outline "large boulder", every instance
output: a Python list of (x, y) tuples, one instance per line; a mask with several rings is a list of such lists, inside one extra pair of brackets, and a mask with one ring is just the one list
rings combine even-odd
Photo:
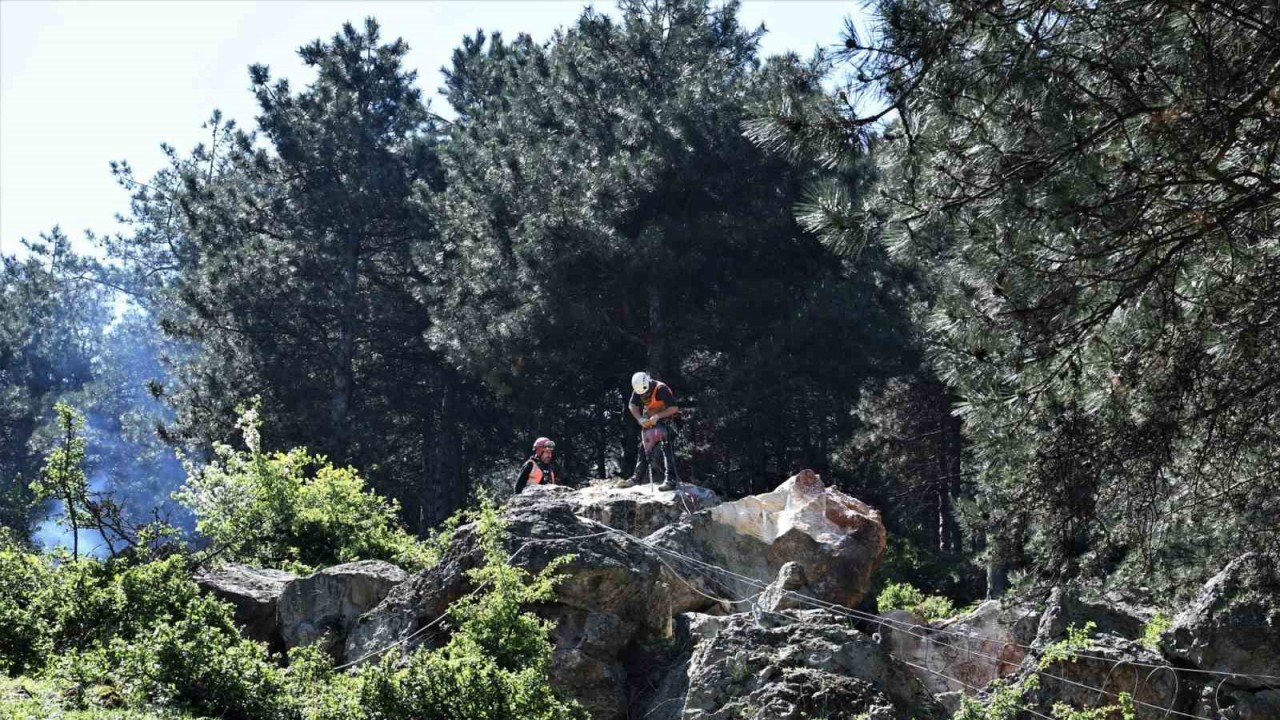
[(946, 714), (912, 673), (870, 637), (850, 627), (839, 616), (821, 611), (805, 610), (786, 615), (775, 613), (754, 614), (742, 613), (726, 617), (682, 616), (677, 639), (684, 651), (664, 677), (654, 684), (655, 692), (641, 699), (637, 716), (653, 720), (799, 720), (804, 717), (837, 720), (864, 717), (877, 720), (942, 718)]
[[(1068, 659), (1052, 662), (1039, 672), (1039, 688), (1026, 695), (1027, 704), (1047, 712), (1057, 703), (1062, 702), (1080, 709), (1117, 704), (1121, 693), (1129, 693), (1135, 702), (1135, 716), (1141, 720), (1160, 720), (1176, 712), (1182, 712), (1189, 699), (1185, 686), (1172, 668), (1159, 669), (1152, 666), (1164, 665), (1162, 657), (1135, 642), (1105, 633), (1092, 638), (1088, 647)], [(1025, 672), (1034, 672), (1029, 666)]]
[(1199, 704), (1193, 707), (1191, 712), (1202, 717), (1220, 718), (1224, 720), (1275, 720), (1280, 717), (1280, 688), (1254, 690), (1236, 687), (1229, 684), (1215, 682), (1202, 686)]
[(678, 521), (688, 514), (720, 505), (720, 500), (714, 491), (682, 482), (675, 491), (657, 491), (656, 485), (644, 484), (631, 487), (619, 487), (612, 483), (601, 482), (564, 495), (565, 500), (572, 505), (576, 514), (637, 536), (643, 537)]
[(288, 583), (296, 579), (294, 574), (279, 570), (257, 568), (238, 564), (228, 564), (198, 573), (195, 578), (197, 585), (219, 599), (231, 604), (234, 609), (234, 620), (246, 637), (267, 644), (270, 651), (276, 653), (284, 652), (285, 647), (278, 616), (278, 602)]
[(360, 615), (380, 604), (391, 590), (408, 577), (402, 569), (384, 561), (366, 560), (331, 567), (288, 583), (279, 599), (279, 611), (281, 630), (286, 647), (291, 648), (311, 644), (325, 637), (329, 650), (341, 659), (342, 643)]
[[(817, 474), (807, 470), (791, 477), (772, 492), (723, 503), (655, 532), (646, 539), (654, 545), (746, 577), (747, 581), (677, 559), (674, 563), (682, 576), (692, 578), (696, 587), (674, 596), (677, 611), (702, 611), (713, 605), (707, 595), (738, 601), (759, 596), (764, 585), (792, 583), (796, 577), (806, 581), (792, 592), (848, 607), (856, 607), (868, 593), (871, 577), (883, 557), (887, 537), (878, 510), (836, 489), (825, 487)], [(795, 563), (780, 579), (785, 565)]]
[(983, 688), (993, 680), (1017, 673), (1036, 634), (1040, 616), (1034, 608), (1018, 605), (1006, 605), (990, 599), (968, 613), (952, 619), (928, 623), (908, 611), (898, 610), (884, 614), (882, 623), (876, 626), (889, 650), (894, 656), (917, 666), (916, 675), (933, 693), (970, 692), (969, 688)]
[[(1275, 678), (1280, 676), (1280, 582), (1275, 569), (1251, 552), (1235, 559), (1204, 585), (1196, 599), (1174, 618), (1161, 640), (1168, 655), (1202, 670), (1236, 674), (1229, 681), (1232, 686), (1254, 691), (1280, 684)], [(1264, 674), (1271, 679), (1250, 677)]]
[[(1043, 613), (1033, 606), (987, 601), (965, 615), (929, 624), (905, 610), (883, 614), (877, 627), (892, 655), (912, 665), (921, 681), (952, 711), (957, 708), (961, 695), (974, 695), (1001, 677), (1011, 682), (1032, 673), (1038, 675), (1038, 689), (1027, 692), (1022, 702), (1047, 712), (1059, 701), (1082, 709), (1115, 703), (1121, 691), (1131, 693), (1137, 702), (1136, 713), (1139, 718), (1160, 718), (1169, 707), (1178, 712), (1188, 700), (1182, 684), (1172, 669), (1152, 671), (1162, 658), (1115, 631), (1133, 632), (1136, 621), (1128, 611), (1073, 599), (1070, 593), (1055, 592)], [(1088, 648), (1039, 670), (1039, 648), (1063, 638), (1069, 626), (1081, 627), (1092, 621), (1096, 627)], [(1104, 625), (1111, 633), (1098, 632)]]
[[(509, 500), (502, 513), (508, 529), (507, 541), (513, 564), (536, 574), (561, 555), (573, 555), (573, 561), (561, 567), (555, 600), (534, 610), (554, 622), (551, 681), (582, 703), (596, 720), (620, 720), (629, 716), (630, 676), (625, 659), (632, 649), (667, 642), (672, 632), (671, 596), (663, 565), (652, 551), (600, 524), (575, 514), (576, 507), (567, 488), (536, 486)], [(475, 588), (465, 572), (482, 561), (473, 526), (464, 526), (457, 531), (440, 564), (416, 575), (389, 594), (379, 606), (360, 619), (348, 637), (346, 652), (351, 659), (376, 654), (394, 643), (409, 639), (396, 647), (405, 652), (424, 643), (432, 645), (444, 642), (445, 632), (420, 632), (445, 612), (451, 603)]]
[(1066, 637), (1067, 630), (1072, 627), (1081, 628), (1092, 623), (1094, 633), (1109, 635), (1130, 640), (1141, 640), (1146, 625), (1155, 615), (1154, 610), (1131, 604), (1116, 596), (1093, 599), (1085, 599), (1077, 590), (1057, 586), (1051, 592), (1042, 615), (1034, 644), (1039, 648)]

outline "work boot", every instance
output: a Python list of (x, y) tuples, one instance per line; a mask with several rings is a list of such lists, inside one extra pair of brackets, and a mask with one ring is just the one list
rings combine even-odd
[(638, 460), (633, 475), (625, 479), (620, 487), (632, 487), (650, 482), (652, 475), (652, 468), (642, 455)]
[(669, 479), (666, 479), (656, 488), (660, 491), (674, 491), (677, 487), (676, 483)]

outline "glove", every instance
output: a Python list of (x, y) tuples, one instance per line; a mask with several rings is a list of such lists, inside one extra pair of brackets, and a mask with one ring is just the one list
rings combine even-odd
[(645, 418), (641, 420), (641, 426), (644, 428), (650, 428), (654, 426), (659, 421), (655, 418)]

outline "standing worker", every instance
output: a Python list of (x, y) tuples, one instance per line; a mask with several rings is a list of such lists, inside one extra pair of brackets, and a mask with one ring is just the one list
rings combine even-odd
[(533, 454), (523, 466), (515, 487), (515, 491), (518, 495), (525, 488), (526, 484), (556, 484), (556, 476), (553, 466), (553, 458), (555, 443), (546, 437), (540, 437), (533, 443)]
[(646, 372), (640, 371), (632, 376), (631, 383), (633, 391), (628, 404), (628, 409), (641, 427), (641, 442), (635, 471), (628, 484), (634, 484), (652, 480), (652, 454), (659, 444), (662, 448), (664, 463), (664, 480), (658, 489), (663, 491), (676, 490), (678, 478), (674, 448), (674, 428), (669, 420), (680, 413), (671, 389), (665, 384), (654, 379)]

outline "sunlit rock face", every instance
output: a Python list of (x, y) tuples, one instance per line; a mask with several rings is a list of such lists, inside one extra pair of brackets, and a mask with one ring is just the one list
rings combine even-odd
[[(871, 576), (882, 560), (887, 536), (878, 511), (867, 504), (832, 487), (825, 486), (817, 474), (807, 470), (791, 477), (772, 492), (723, 503), (656, 532), (648, 538), (656, 545), (728, 570), (751, 581), (674, 561), (684, 576), (692, 576), (698, 590), (678, 594), (676, 610), (707, 610), (714, 604), (706, 596), (757, 602), (761, 593), (759, 583), (784, 585), (791, 592), (848, 607), (856, 607), (868, 593)], [(722, 611), (743, 610), (742, 603), (730, 603)], [(778, 577), (788, 563), (793, 563), (782, 579)], [(770, 595), (769, 602), (776, 604), (778, 599)]]
[(267, 644), (271, 652), (280, 653), (285, 649), (278, 613), (278, 602), (288, 583), (296, 579), (294, 574), (278, 570), (257, 568), (233, 563), (199, 573), (195, 578), (201, 589), (232, 605), (234, 609), (234, 620), (246, 637)]
[(1166, 654), (1180, 664), (1222, 675), (1197, 674), (1187, 679), (1196, 685), (1192, 692), (1199, 697), (1191, 712), (1204, 717), (1223, 717), (1232, 720), (1275, 720), (1280, 714), (1280, 632), (1280, 573), (1273, 560), (1251, 553), (1238, 556), (1203, 586), (1198, 596), (1174, 618), (1172, 625), (1160, 638)]
[(1026, 655), (1026, 649), (1035, 638), (1040, 615), (1034, 608), (1020, 605), (1002, 606), (999, 601), (989, 600), (968, 613), (948, 620), (930, 623), (905, 610), (894, 610), (882, 615), (886, 622), (875, 628), (883, 637), (883, 642), (894, 656), (912, 664), (919, 679), (934, 693), (939, 695), (984, 687), (994, 679), (1017, 673)]
[(329, 567), (309, 576), (289, 581), (277, 602), (281, 630), (286, 647), (293, 648), (324, 640), (327, 648), (339, 660), (343, 657), (341, 650), (348, 632), (362, 614), (377, 606), (395, 586), (403, 582), (409, 576), (401, 569), (385, 561), (366, 560)]
[(880, 520), (880, 513), (869, 505), (832, 487), (825, 487), (820, 476), (810, 470), (805, 470), (788, 479), (772, 492), (747, 497), (711, 508), (711, 516), (715, 521), (729, 525), (739, 532), (771, 544), (792, 531), (800, 532), (821, 543), (833, 545), (860, 531), (869, 531), (878, 537), (879, 552), (884, 552), (885, 532)]
[(716, 506), (721, 501), (712, 490), (683, 482), (675, 491), (658, 491), (655, 484), (643, 484), (632, 487), (618, 487), (596, 482), (576, 491), (562, 494), (563, 499), (573, 506), (575, 514), (640, 537), (646, 536), (679, 520), (687, 514)]
[(632, 716), (652, 720), (718, 720), (730, 718), (775, 719), (870, 717), (875, 720), (922, 720), (947, 717), (942, 708), (908, 668), (867, 635), (846, 625), (841, 616), (821, 611), (801, 610), (788, 615), (770, 614), (758, 619), (745, 612), (722, 618), (688, 613), (677, 619), (675, 647), (683, 650), (659, 665), (662, 669), (640, 693), (637, 711)]

